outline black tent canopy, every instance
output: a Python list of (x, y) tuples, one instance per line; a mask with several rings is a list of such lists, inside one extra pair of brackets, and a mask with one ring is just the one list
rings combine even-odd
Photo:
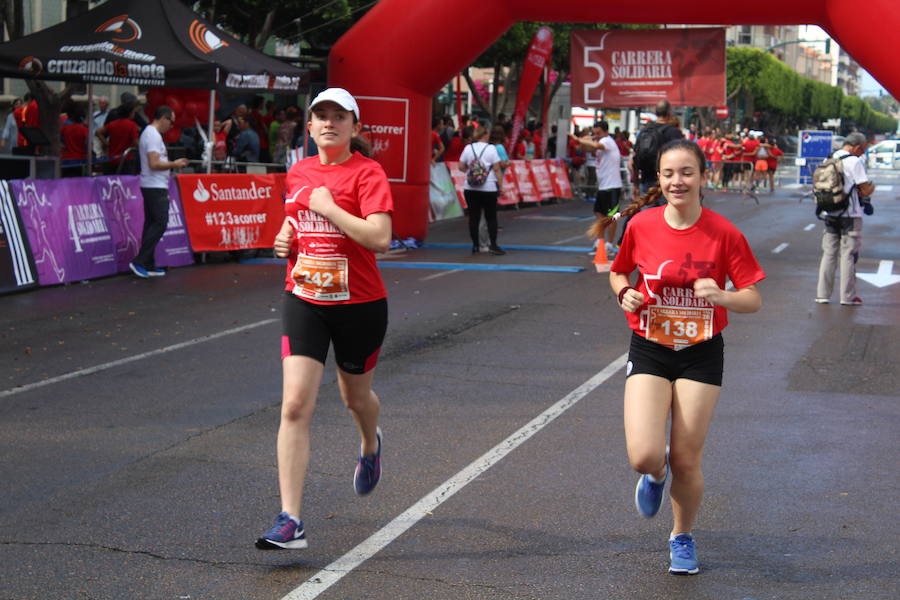
[(178, 0), (111, 0), (80, 16), (14, 41), (0, 44), (0, 76), (89, 83), (209, 89), (230, 93), (297, 93), (308, 78), (308, 72), (252, 49), (201, 18)]

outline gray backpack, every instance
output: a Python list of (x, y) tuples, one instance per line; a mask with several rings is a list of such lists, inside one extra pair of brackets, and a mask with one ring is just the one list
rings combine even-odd
[(839, 157), (832, 157), (825, 160), (816, 168), (812, 176), (814, 197), (816, 202), (816, 215), (825, 212), (829, 213), (846, 211), (849, 207), (850, 199), (850, 193), (844, 193), (844, 178), (843, 159), (851, 155), (849, 154)]

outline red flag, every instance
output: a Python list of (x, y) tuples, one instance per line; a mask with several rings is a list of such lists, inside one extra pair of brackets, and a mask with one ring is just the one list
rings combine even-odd
[(542, 72), (548, 63), (552, 51), (553, 39), (552, 31), (547, 27), (540, 27), (536, 33), (529, 48), (524, 65), (517, 95), (516, 106), (512, 122), (512, 130), (509, 142), (509, 150), (514, 149), (524, 123), (527, 109), (533, 95)]

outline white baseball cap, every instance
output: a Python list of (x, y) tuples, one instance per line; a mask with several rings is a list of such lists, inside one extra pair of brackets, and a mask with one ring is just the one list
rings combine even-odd
[(342, 108), (355, 114), (357, 121), (361, 120), (358, 105), (355, 99), (349, 92), (342, 88), (328, 88), (317, 95), (310, 105), (310, 111), (319, 103), (328, 101), (336, 103)]

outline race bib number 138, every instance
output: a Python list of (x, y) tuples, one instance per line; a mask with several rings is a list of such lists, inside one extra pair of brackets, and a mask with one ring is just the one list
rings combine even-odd
[(714, 308), (693, 308), (662, 306), (649, 306), (647, 329), (647, 339), (654, 342), (671, 347), (677, 350), (704, 341), (708, 340), (712, 337)]

